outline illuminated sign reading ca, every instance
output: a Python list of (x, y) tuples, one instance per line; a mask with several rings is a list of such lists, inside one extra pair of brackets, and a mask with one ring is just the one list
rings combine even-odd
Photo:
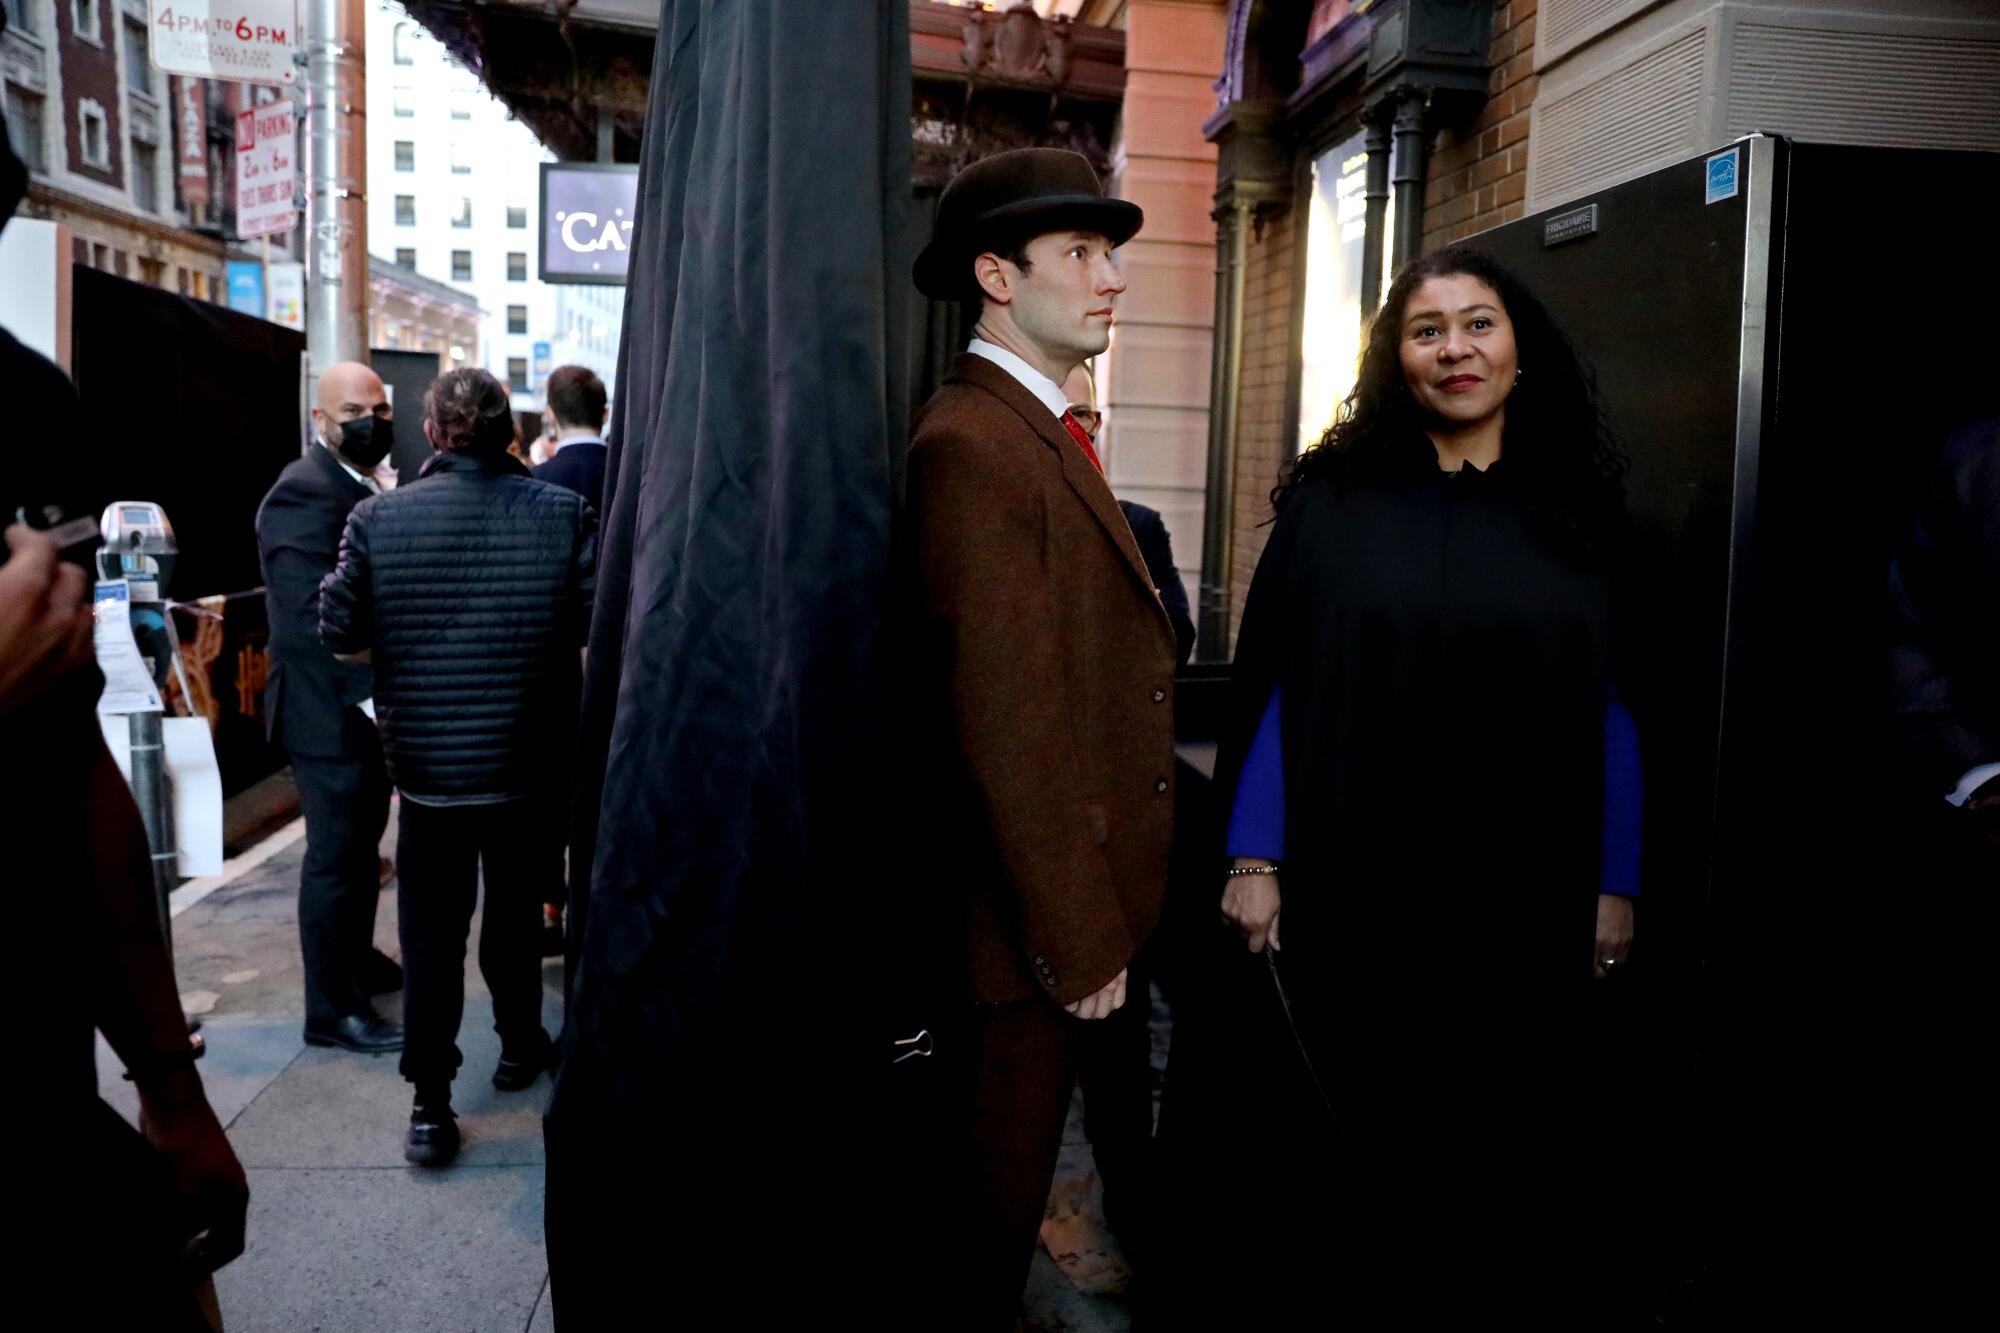
[(624, 284), (636, 219), (637, 165), (545, 163), (541, 168), (540, 277), (544, 282)]

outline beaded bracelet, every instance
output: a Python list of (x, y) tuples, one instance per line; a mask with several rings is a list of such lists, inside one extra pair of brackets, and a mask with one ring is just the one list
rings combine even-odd
[(1247, 875), (1266, 875), (1277, 874), (1280, 868), (1277, 864), (1268, 865), (1235, 867), (1229, 868), (1226, 872), (1227, 876), (1231, 877)]

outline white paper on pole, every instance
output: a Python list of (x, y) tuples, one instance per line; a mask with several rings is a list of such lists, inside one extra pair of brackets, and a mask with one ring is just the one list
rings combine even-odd
[(304, 307), (306, 287), (305, 266), (302, 261), (271, 262), (267, 267), (266, 282), (267, 320), (302, 332), (305, 327)]
[[(162, 719), (163, 755), (174, 823), (178, 875), (188, 877), (220, 874), (223, 866), (223, 801), (219, 766), (207, 720), (199, 717)], [(99, 714), (100, 726), (107, 746), (129, 786), (131, 781), (130, 724), (125, 718)]]
[(94, 649), (99, 667), (106, 680), (96, 708), (101, 716), (163, 711), (162, 701), (137, 646), (131, 626), (129, 584), (124, 580), (109, 580), (95, 584), (94, 607)]
[(294, 56), (304, 51), (295, 0), (149, 0), (152, 64), (172, 74), (269, 84), (293, 84), (298, 76)]
[(238, 113), (236, 144), (236, 210), (238, 235), (245, 239), (291, 231), (297, 224), (294, 107), (290, 100), (281, 100)]

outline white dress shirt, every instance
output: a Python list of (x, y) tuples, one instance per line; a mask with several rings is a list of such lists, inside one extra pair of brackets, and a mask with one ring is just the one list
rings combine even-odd
[(989, 360), (1007, 372), (1027, 389), (1060, 421), (1068, 407), (1067, 400), (1060, 386), (1016, 354), (1004, 348), (976, 337), (970, 341), (967, 349), (969, 353)]

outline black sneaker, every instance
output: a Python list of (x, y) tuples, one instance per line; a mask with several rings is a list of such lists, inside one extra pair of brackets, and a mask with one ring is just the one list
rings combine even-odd
[(503, 1051), (492, 1078), (493, 1085), (500, 1091), (520, 1091), (532, 1085), (544, 1069), (553, 1069), (557, 1061), (557, 1048), (544, 1030), (537, 1028), (532, 1039), (512, 1046), (503, 1044)]
[(450, 1163), (457, 1154), (460, 1144), (460, 1134), (447, 1092), (440, 1094), (420, 1091), (416, 1096), (406, 1137), (405, 1158), (413, 1164), (428, 1167), (441, 1167)]

